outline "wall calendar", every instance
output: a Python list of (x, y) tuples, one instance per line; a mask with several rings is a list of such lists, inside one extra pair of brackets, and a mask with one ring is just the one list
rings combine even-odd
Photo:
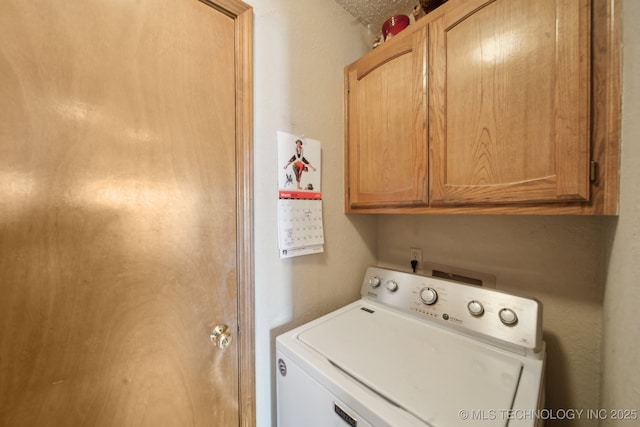
[(282, 132), (278, 132), (278, 222), (279, 245), (280, 257), (285, 258), (316, 253), (324, 252), (324, 237), (322, 211), (321, 178), (321, 145), (319, 141)]

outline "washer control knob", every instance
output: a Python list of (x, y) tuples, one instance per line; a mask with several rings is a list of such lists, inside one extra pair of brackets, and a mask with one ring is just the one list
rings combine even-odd
[(390, 280), (386, 282), (385, 286), (388, 291), (393, 292), (397, 291), (398, 290), (398, 286), (397, 282), (393, 281), (394, 280)]
[(376, 276), (374, 276), (369, 279), (369, 285), (373, 288), (377, 288), (379, 285), (380, 287), (381, 282), (380, 278)]
[(518, 322), (518, 318), (515, 312), (511, 309), (507, 308), (504, 308), (499, 311), (499, 317), (502, 323), (508, 326), (512, 326), (516, 324)]
[(428, 287), (426, 287), (421, 289), (419, 295), (422, 302), (427, 305), (431, 305), (435, 304), (438, 298), (438, 295), (435, 289)]
[(470, 314), (477, 317), (482, 316), (484, 313), (484, 308), (482, 304), (478, 301), (477, 300), (473, 300), (469, 302), (467, 307)]

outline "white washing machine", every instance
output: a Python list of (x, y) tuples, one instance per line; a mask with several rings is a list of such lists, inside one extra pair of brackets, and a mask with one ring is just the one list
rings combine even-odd
[(487, 426), (531, 427), (538, 425), (543, 403), (543, 385), (545, 350), (542, 338), (542, 306), (538, 301), (490, 289), (375, 267), (367, 269), (361, 290), (362, 299), (277, 337), (277, 414), (279, 427), (343, 427), (348, 426), (401, 427), (464, 427)]

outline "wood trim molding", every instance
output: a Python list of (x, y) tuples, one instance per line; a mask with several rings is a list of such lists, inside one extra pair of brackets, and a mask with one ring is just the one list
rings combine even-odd
[(237, 334), (239, 379), (238, 398), (239, 425), (243, 427), (252, 427), (256, 425), (255, 402), (255, 355), (254, 276), (254, 254), (253, 161), (253, 8), (244, 2), (237, 0), (199, 0), (228, 15), (235, 20), (236, 41), (235, 52), (236, 76), (236, 149), (237, 217), (237, 266), (238, 330)]
[(609, 215), (618, 213), (619, 195), (619, 180), (621, 141), (621, 122), (622, 110), (621, 87), (621, 48), (622, 44), (621, 25), (621, 0), (595, 0), (593, 8), (592, 67), (592, 137), (593, 149), (592, 158), (599, 160), (600, 168), (600, 174), (604, 179), (604, 187), (599, 186), (595, 188), (592, 197), (601, 199), (601, 208), (594, 213)]
[(253, 173), (253, 9), (247, 7), (237, 18), (236, 30), (238, 35), (236, 48), (237, 80), (237, 145), (239, 149), (236, 154), (238, 169), (238, 251), (238, 320), (242, 328), (239, 338), (239, 413), (240, 425), (244, 427), (256, 426), (255, 409), (255, 363), (254, 268), (254, 260)]

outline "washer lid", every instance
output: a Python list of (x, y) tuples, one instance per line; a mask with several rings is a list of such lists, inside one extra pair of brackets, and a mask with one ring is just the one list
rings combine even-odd
[(340, 369), (376, 393), (434, 427), (444, 427), (477, 425), (490, 426), (505, 426), (508, 421), (508, 411), (512, 407), (522, 368), (522, 362), (469, 339), (403, 315), (363, 303), (300, 333), (298, 339), (322, 354)]

